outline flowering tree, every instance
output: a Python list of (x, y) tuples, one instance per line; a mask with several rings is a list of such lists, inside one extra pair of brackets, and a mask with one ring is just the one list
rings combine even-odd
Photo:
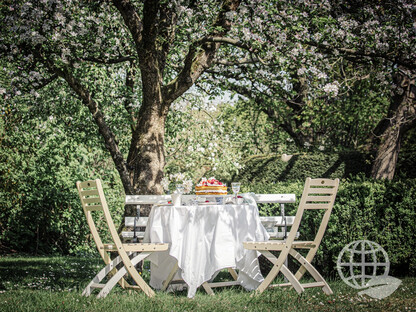
[[(50, 0), (17, 1), (5, 0), (0, 7), (2, 24), (0, 42), (1, 58), (11, 64), (10, 79), (12, 85), (0, 89), (4, 99), (24, 93), (33, 95), (35, 101), (41, 87), (52, 82), (80, 100), (89, 111), (117, 168), (126, 193), (161, 193), (165, 153), (164, 142), (166, 117), (173, 102), (182, 96), (198, 80), (205, 86), (217, 82), (218, 74), (228, 70), (238, 87), (254, 88), (265, 97), (284, 97), (290, 105), (304, 105), (308, 99), (329, 95), (336, 98), (345, 81), (336, 81), (332, 73), (334, 60), (340, 59), (378, 68), (380, 84), (387, 78), (393, 87), (389, 113), (376, 129), (373, 143), (378, 148), (373, 173), (374, 177), (391, 177), (404, 131), (414, 125), (414, 79), (415, 75), (414, 4), (409, 0), (391, 3), (387, 1), (322, 1), (308, 0), (284, 1), (249, 1), (240, 5), (240, 0), (206, 1), (140, 1), (130, 0), (94, 1)], [(301, 95), (298, 102), (290, 102), (293, 98)], [(67, 87), (59, 86), (63, 80)], [(274, 81), (273, 88), (267, 82)]]
[[(390, 82), (391, 88), (391, 94), (390, 105), (386, 117), (381, 120), (373, 132), (372, 147), (376, 149), (376, 154), (371, 174), (375, 178), (393, 178), (400, 147), (401, 139), (408, 130), (416, 126), (416, 88), (415, 84), (416, 70), (416, 42), (415, 38), (416, 14), (416, 6), (414, 2), (405, 0), (395, 1), (369, 1), (342, 2), (338, 1), (328, 2), (329, 6), (327, 23), (332, 26), (324, 30), (322, 38), (308, 37), (304, 42), (318, 49), (347, 59), (354, 63), (372, 65), (377, 67), (379, 74), (378, 79), (382, 82), (386, 80)], [(337, 32), (332, 31), (337, 28)]]
[[(31, 92), (36, 98), (38, 88), (57, 79), (64, 80), (73, 95), (80, 99), (90, 112), (95, 122), (118, 171), (126, 193), (162, 193), (161, 183), (165, 161), (164, 141), (165, 121), (171, 104), (189, 89), (211, 64), (221, 44), (210, 38), (223, 38), (231, 28), (229, 15), (239, 7), (239, 0), (213, 1), (194, 2), (146, 1), (142, 2), (125, 0), (103, 1), (66, 1), (40, 0), (36, 1), (6, 1), (1, 4), (2, 25), (0, 46), (1, 56), (17, 66), (10, 72), (12, 85), (9, 90), (1, 89), (6, 100), (23, 92)], [(114, 131), (120, 131), (109, 116), (110, 111), (124, 118), (123, 130), (132, 131), (127, 154), (122, 152)]]
[[(219, 61), (217, 67), (212, 70), (216, 75), (223, 75), (234, 80), (229, 81), (235, 91), (251, 98), (255, 97), (267, 113), (277, 114), (280, 119), (284, 116), (291, 117), (287, 123), (281, 121), (280, 125), (300, 143), (306, 138), (299, 135), (299, 129), (306, 120), (301, 115), (314, 100), (321, 98), (329, 99), (328, 103), (339, 100), (341, 94), (351, 93), (353, 83), (366, 79), (379, 86), (380, 98), (385, 94), (384, 85), (389, 84), (390, 104), (384, 117), (374, 129), (370, 147), (376, 153), (372, 174), (376, 178), (392, 178), (400, 148), (401, 139), (407, 130), (415, 126), (415, 58), (416, 54), (415, 27), (415, 3), (409, 0), (391, 1), (324, 1), (300, 0), (267, 2), (242, 8), (249, 11), (250, 20), (237, 23), (240, 27), (234, 29), (239, 40), (233, 42), (235, 46), (245, 46), (248, 52), (234, 50), (235, 59)], [(341, 69), (337, 75), (337, 69)]]

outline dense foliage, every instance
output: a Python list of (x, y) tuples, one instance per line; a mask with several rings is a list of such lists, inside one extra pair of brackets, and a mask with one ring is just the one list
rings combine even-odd
[[(9, 249), (32, 253), (53, 253), (66, 254), (91, 249), (87, 243), (89, 231), (86, 226), (84, 214), (80, 206), (75, 184), (77, 180), (100, 178), (104, 181), (107, 197), (116, 220), (120, 222), (123, 208), (122, 189), (113, 164), (97, 139), (96, 130), (88, 121), (88, 116), (80, 108), (80, 103), (68, 100), (62, 94), (50, 101), (44, 99), (42, 108), (30, 106), (30, 101), (8, 102), (8, 106), (3, 107), (0, 129), (1, 133), (0, 152), (0, 245)], [(61, 105), (56, 105), (59, 100), (71, 107), (72, 114), (60, 110)], [(79, 115), (81, 119), (74, 119), (72, 115)]]
[(260, 155), (256, 155), (246, 159), (243, 169), (240, 172), (234, 179), (247, 183), (273, 184), (282, 181), (303, 181), (308, 177), (342, 178), (361, 173), (369, 173), (370, 167), (367, 160), (369, 156), (356, 152), (350, 152), (330, 153), (317, 152), (311, 153), (294, 154), (287, 162), (282, 160), (283, 156), (279, 154)]
[[(372, 155), (367, 153), (362, 153), (354, 151), (345, 151), (337, 153), (327, 153), (319, 152), (301, 153), (296, 153), (287, 161), (283, 161), (284, 156), (281, 154), (270, 154), (256, 155), (246, 158), (242, 164), (242, 169), (232, 178), (248, 184), (251, 183), (275, 183), (281, 181), (303, 181), (308, 177), (345, 178), (362, 174), (369, 177), (371, 169), (371, 164)], [(405, 149), (401, 155), (396, 172), (397, 177), (408, 178), (416, 178), (415, 169), (416, 164), (415, 159), (416, 152), (412, 149)]]
[[(94, 2), (88, 1), (6, 1), (0, 5), (1, 30), (0, 49), (2, 74), (8, 82), (0, 87), (0, 94), (4, 100), (30, 95), (35, 106), (41, 106), (37, 91), (54, 80), (65, 81), (56, 89), (82, 101), (84, 109), (88, 109), (111, 156), (126, 192), (160, 193), (165, 159), (164, 137), (166, 120), (170, 107), (197, 83), (205, 90), (218, 90), (218, 86), (246, 97), (247, 102), (268, 113), (277, 128), (287, 131), (297, 143), (339, 145), (360, 146), (380, 119), (397, 120), (400, 133), (392, 133), (380, 126), (375, 136), (393, 138), (390, 146), (382, 146), (378, 171), (383, 171), (386, 163), (393, 168), (403, 132), (402, 125), (414, 126), (414, 97), (411, 88), (415, 71), (414, 4), (411, 0), (389, 1), (266, 1), (135, 1), (119, 0)], [(393, 118), (398, 108), (406, 110), (406, 118)], [(397, 101), (389, 110), (386, 117), (387, 105)], [(271, 130), (272, 138), (281, 135)], [(394, 175), (394, 169), (387, 177)]]
[[(413, 253), (416, 247), (416, 200), (414, 195), (416, 191), (416, 179), (411, 179), (400, 181), (376, 181), (361, 177), (349, 179), (341, 179), (339, 190), (327, 230), (314, 262), (326, 276), (336, 277), (336, 259), (344, 246), (356, 240), (369, 240), (378, 243), (386, 250), (391, 264), (390, 275), (395, 276), (416, 275), (416, 263)], [(284, 182), (272, 184), (254, 184), (245, 186), (243, 191), (250, 191), (258, 193), (296, 193), (298, 202), (302, 193), (304, 182)], [(306, 211), (300, 227), (301, 239), (311, 239), (317, 229), (316, 212), (312, 211)], [(280, 215), (280, 208), (275, 205), (264, 205), (261, 209), (261, 213), (265, 215)], [(286, 215), (295, 215), (297, 205), (286, 204)]]

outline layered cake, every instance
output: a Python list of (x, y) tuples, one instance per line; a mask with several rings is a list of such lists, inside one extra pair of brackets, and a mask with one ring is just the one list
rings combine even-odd
[(201, 180), (195, 187), (196, 195), (204, 195), (202, 196), (211, 195), (227, 195), (227, 186), (217, 180), (213, 177), (209, 178), (210, 179), (202, 178)]

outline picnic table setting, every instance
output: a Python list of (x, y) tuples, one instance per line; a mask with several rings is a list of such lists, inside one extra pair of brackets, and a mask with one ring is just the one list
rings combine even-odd
[(19, 1), (1, 1), (0, 82), (0, 311), (107, 311), (115, 308), (119, 311), (311, 311), (416, 311), (416, 78), (416, 0), (386, 1), (276, 1), (204, 0)]
[(196, 189), (198, 199), (192, 199), (182, 204), (157, 203), (151, 211), (143, 242), (162, 242), (171, 244), (168, 252), (153, 254), (150, 258), (152, 264), (150, 285), (154, 288), (159, 289), (163, 288), (163, 283), (171, 270), (178, 264), (177, 276), (184, 280), (188, 288), (188, 297), (193, 297), (198, 287), (210, 280), (218, 271), (228, 268), (234, 268), (238, 270), (238, 277), (236, 282), (249, 290), (254, 290), (263, 279), (259, 267), (257, 259), (257, 252), (244, 249), (242, 242), (247, 241), (267, 241), (269, 237), (268, 233), (261, 223), (257, 206), (254, 199), (248, 193), (240, 197), (227, 195), (227, 187), (216, 179), (203, 180)]
[[(278, 286), (292, 286), (300, 295), (306, 288), (319, 287), (327, 294), (331, 294), (332, 290), (321, 275), (311, 263), (325, 231), (338, 188), (339, 180), (307, 178), (302, 196), (295, 216), (285, 216), (284, 204), (296, 202), (296, 194), (266, 194), (240, 193), (240, 183), (234, 181), (231, 188), (233, 193), (229, 195), (227, 185), (214, 178), (207, 179), (203, 178), (195, 187), (195, 195), (183, 194), (184, 186), (179, 184), (172, 195), (126, 195), (125, 205), (153, 205), (148, 217), (139, 216), (126, 218), (126, 225), (133, 225), (133, 231), (123, 232), (121, 237), (134, 237), (133, 242), (123, 242), (113, 223), (99, 179), (77, 183), (80, 199), (92, 234), (105, 265), (84, 289), (83, 295), (90, 296), (96, 288), (100, 291), (96, 297), (105, 297), (117, 283), (124, 288), (144, 291), (149, 297), (156, 295), (154, 291), (170, 291), (187, 289), (187, 296), (192, 299), (201, 285), (207, 294), (214, 295), (214, 288), (239, 285), (248, 291), (259, 294), (269, 287)], [(298, 228), (305, 209), (325, 210), (316, 237), (309, 241), (296, 241), (299, 236)], [(99, 213), (104, 214), (112, 241), (104, 244), (91, 213)], [(281, 208), (281, 216), (260, 216), (258, 204), (271, 203), (279, 204)], [(145, 259), (150, 262), (150, 282), (146, 282), (135, 267)], [(262, 254), (274, 265), (265, 278), (260, 270), (258, 258)], [(294, 273), (289, 270), (287, 262), (290, 255), (300, 263), (299, 269)], [(224, 269), (230, 274), (230, 280), (218, 282), (214, 280), (218, 273)], [(300, 280), (307, 270), (316, 281), (301, 284)], [(279, 273), (283, 274), (286, 282), (274, 286), (273, 282)], [(295, 249), (309, 250), (305, 257)], [(127, 275), (135, 282), (128, 282)], [(140, 231), (139, 227), (145, 227), (145, 231)]]

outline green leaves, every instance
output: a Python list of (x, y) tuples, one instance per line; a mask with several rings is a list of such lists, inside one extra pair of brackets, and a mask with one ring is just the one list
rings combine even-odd
[[(14, 98), (6, 103), (15, 107), (14, 114), (1, 114), (0, 168), (0, 240), (7, 246), (16, 250), (34, 253), (52, 253), (57, 252), (64, 254), (90, 249), (87, 238), (88, 230), (75, 185), (76, 181), (99, 177), (113, 187), (105, 190), (110, 208), (116, 217), (115, 222), (120, 222), (123, 209), (123, 196), (114, 167), (102, 147), (102, 143), (97, 137), (91, 120), (84, 117), (89, 115), (82, 111), (82, 104), (77, 101), (71, 101), (63, 91), (59, 100), (45, 100), (44, 95), (53, 96), (53, 90), (47, 88), (41, 92), (38, 99), (43, 104), (33, 107), (33, 102), (21, 97)], [(77, 113), (81, 118), (73, 118)]]
[[(416, 200), (414, 196), (416, 189), (416, 179), (410, 179), (395, 181), (377, 181), (368, 179), (361, 176), (348, 179), (342, 179), (328, 226), (314, 263), (325, 276), (336, 277), (336, 260), (342, 248), (353, 241), (366, 239), (380, 244), (387, 252), (391, 266), (389, 275), (393, 276), (416, 275), (416, 261), (413, 255), (416, 241)], [(293, 205), (285, 205), (286, 215), (294, 215), (303, 189), (304, 181), (297, 182), (285, 182), (245, 184), (243, 188), (243, 192), (249, 191), (257, 193), (295, 193), (297, 197), (297, 203)], [(305, 214), (300, 227), (301, 239), (309, 240), (315, 235), (317, 224), (317, 216), (312, 212)], [(280, 205), (263, 205), (260, 209), (261, 215), (280, 215)]]

